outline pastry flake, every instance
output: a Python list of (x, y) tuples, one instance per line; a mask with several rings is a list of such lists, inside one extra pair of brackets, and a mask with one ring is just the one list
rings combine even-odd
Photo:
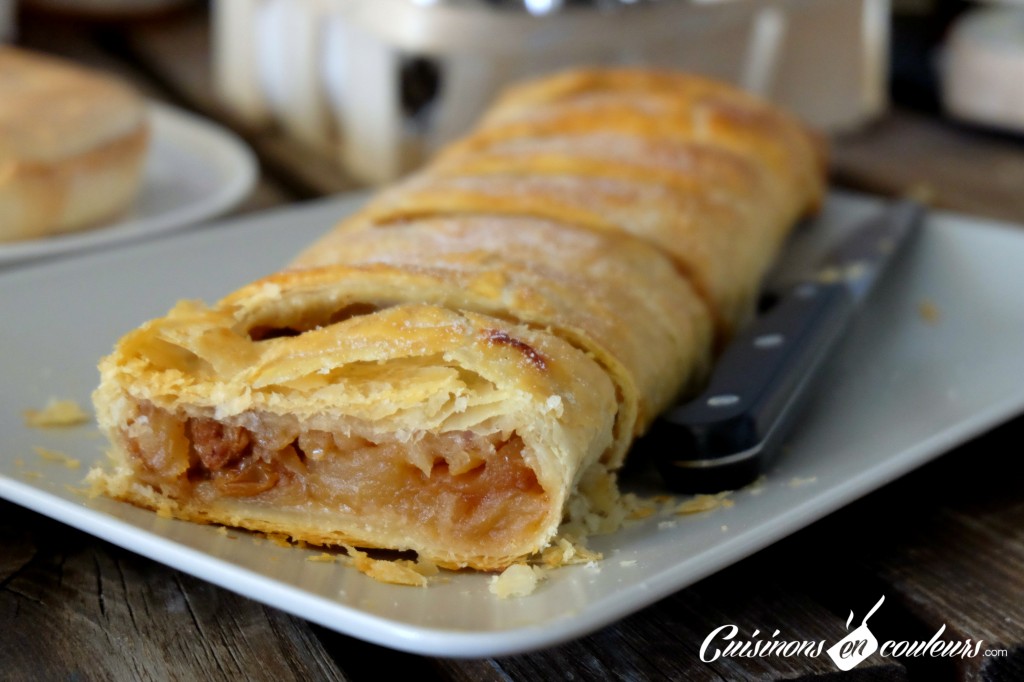
[(42, 409), (29, 409), (24, 412), (25, 422), (27, 426), (35, 428), (46, 428), (72, 426), (80, 425), (91, 421), (91, 417), (75, 400), (51, 398)]

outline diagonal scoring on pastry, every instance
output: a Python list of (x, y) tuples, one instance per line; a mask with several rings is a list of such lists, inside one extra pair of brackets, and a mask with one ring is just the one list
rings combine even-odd
[(498, 570), (545, 548), (568, 513), (601, 513), (631, 443), (671, 401), (701, 385), (716, 347), (748, 316), (759, 283), (793, 220), (821, 203), (822, 158), (816, 140), (787, 115), (724, 85), (676, 74), (612, 69), (575, 72), (513, 88), (473, 133), (416, 176), (389, 190), (302, 253), (289, 268), (241, 288), (213, 305), (187, 301), (125, 336), (100, 366), (101, 384), (94, 396), (99, 422), (113, 442), (110, 466), (89, 476), (107, 494), (184, 518), (279, 533), (307, 542), (411, 550), (442, 566)]

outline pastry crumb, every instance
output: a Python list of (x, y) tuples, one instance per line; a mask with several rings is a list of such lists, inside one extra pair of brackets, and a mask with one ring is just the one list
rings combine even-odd
[(637, 560), (624, 560), (619, 562), (620, 567), (631, 567), (636, 566), (637, 562)]
[(406, 565), (414, 571), (425, 577), (432, 577), (440, 574), (440, 569), (436, 564), (425, 559), (418, 559), (415, 561), (411, 561), (405, 560), (398, 562), (404, 565)]
[(51, 462), (58, 463), (69, 469), (75, 469), (79, 468), (81, 464), (79, 460), (71, 457), (62, 452), (34, 445), (33, 450), (41, 459)]
[(542, 568), (525, 564), (514, 564), (506, 569), (500, 574), (491, 578), (488, 590), (500, 598), (505, 599), (512, 597), (522, 597), (533, 593), (539, 582), (546, 577)]
[(93, 467), (88, 471), (84, 481), (88, 486), (89, 490), (88, 498), (94, 499), (107, 493), (106, 485), (106, 481), (103, 470), (99, 467)]
[(795, 477), (791, 478), (788, 484), (790, 488), (797, 488), (806, 485), (815, 483), (817, 479), (816, 475), (815, 476), (803, 478), (799, 477)]
[(174, 518), (173, 510), (171, 504), (165, 501), (160, 501), (155, 510), (156, 514), (161, 518), (170, 519)]
[(734, 502), (728, 498), (732, 491), (724, 491), (716, 494), (701, 494), (683, 502), (675, 508), (674, 513), (678, 515), (687, 515), (701, 513), (715, 510), (721, 508), (728, 508), (734, 506)]
[(639, 507), (632, 510), (627, 518), (630, 520), (640, 520), (651, 516), (656, 513), (656, 509), (652, 506), (648, 507)]
[(280, 547), (285, 547), (289, 548), (293, 546), (288, 536), (276, 533), (267, 533), (263, 535), (267, 540)]
[(324, 552), (318, 555), (307, 556), (305, 560), (309, 562), (320, 563), (333, 563), (337, 560), (337, 556)]
[(422, 587), (426, 587), (428, 583), (427, 577), (410, 566), (413, 562), (405, 561), (392, 561), (372, 559), (368, 554), (348, 545), (344, 545), (348, 555), (348, 562), (363, 574), (380, 582), (399, 585)]
[(587, 469), (578, 485), (577, 494), (569, 501), (567, 519), (560, 528), (561, 533), (582, 540), (592, 535), (605, 535), (616, 531), (629, 521), (640, 521), (658, 512), (658, 498), (644, 498), (632, 493), (620, 493), (616, 474), (599, 463)]
[(571, 542), (565, 538), (558, 538), (552, 545), (548, 547), (541, 552), (541, 560), (544, 565), (552, 568), (565, 565), (573, 559), (576, 553), (575, 548)]
[(749, 494), (755, 496), (763, 493), (767, 482), (767, 477), (765, 474), (761, 474), (757, 479), (744, 488)]
[(666, 520), (664, 521), (660, 521), (657, 526), (659, 530), (663, 530), (675, 527), (677, 524), (677, 522), (673, 520)]
[(724, 532), (728, 532), (728, 525), (724, 525), (724, 523), (721, 527), (721, 532), (726, 533)]
[(919, 315), (924, 322), (933, 326), (938, 324), (940, 320), (940, 311), (936, 304), (929, 299), (922, 299), (918, 305), (918, 311)]
[(24, 411), (25, 424), (30, 427), (39, 428), (65, 427), (79, 425), (91, 421), (90, 415), (86, 412), (73, 400), (51, 398), (42, 410), (30, 409)]
[(620, 496), (619, 504), (624, 508), (626, 520), (641, 520), (649, 517), (655, 514), (658, 510), (656, 499), (644, 498), (632, 493), (627, 493)]
[(933, 184), (923, 181), (918, 181), (911, 184), (905, 193), (906, 198), (916, 201), (927, 206), (933, 206), (936, 200), (937, 191)]
[(599, 464), (590, 467), (585, 471), (578, 485), (578, 493), (570, 501), (567, 515), (568, 519), (562, 526), (562, 532), (577, 538), (584, 538), (594, 534), (607, 534), (618, 530), (631, 512), (630, 502), (635, 501), (636, 496), (620, 495), (615, 474)]
[(26, 470), (21, 472), (22, 479), (31, 480), (37, 480), (43, 478), (43, 473), (36, 471), (30, 471)]
[(566, 565), (585, 563), (602, 559), (602, 555), (598, 552), (593, 551), (586, 547), (585, 543), (568, 536), (560, 536), (551, 545), (540, 553), (540, 563), (547, 568), (555, 568)]

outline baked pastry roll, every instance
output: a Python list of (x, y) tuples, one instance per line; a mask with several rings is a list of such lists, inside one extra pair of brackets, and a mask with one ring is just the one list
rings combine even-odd
[(759, 284), (793, 222), (823, 196), (825, 163), (822, 143), (784, 112), (742, 92), (707, 79), (686, 75), (634, 70), (576, 71), (509, 89), (485, 117), (480, 129), (446, 150), (423, 172), (376, 199), (356, 223), (383, 224), (415, 217), (461, 213), (500, 213), (541, 217), (600, 230), (626, 232), (650, 242), (670, 256), (708, 304), (722, 343), (751, 316)]
[[(794, 154), (786, 163), (806, 165), (779, 178), (771, 172), (778, 146), (752, 125), (750, 148), (690, 141), (661, 129), (635, 134), (608, 120), (603, 128), (581, 121), (560, 134), (554, 126), (508, 133), (500, 107), (480, 131), (415, 177), (384, 194), (300, 254), (288, 269), (241, 288), (212, 306), (189, 301), (125, 336), (100, 366), (102, 380), (95, 397), (98, 419), (113, 442), (111, 466), (90, 476), (108, 494), (184, 518), (280, 533), (308, 542), (411, 550), (442, 566), (498, 570), (546, 547), (567, 514), (599, 519), (614, 499), (614, 475), (633, 440), (672, 402), (701, 384), (719, 340), (740, 322), (790, 221), (820, 201), (821, 183), (795, 181), (821, 171), (818, 156)], [(551, 89), (542, 82), (504, 100), (515, 121), (547, 106)], [(692, 89), (747, 100), (724, 86), (694, 79)], [(647, 77), (635, 74), (619, 96), (630, 102)], [(654, 96), (680, 98), (658, 77), (651, 76)], [(797, 124), (781, 117), (793, 138), (804, 134)], [(619, 84), (600, 91), (613, 98)]]
[(598, 135), (567, 138), (518, 140), (454, 162), (447, 159), (374, 200), (350, 229), (369, 224), (382, 225), (424, 216), (485, 213), (538, 217), (604, 232), (633, 234), (664, 252), (704, 299), (723, 338), (750, 317), (757, 287), (771, 261), (764, 254), (776, 252), (786, 233), (765, 228), (766, 224), (782, 224), (782, 218), (772, 216), (774, 196), (761, 171), (731, 155), (622, 136)]
[[(723, 87), (721, 83), (696, 76), (643, 70), (617, 69), (600, 71), (579, 71), (509, 89), (497, 102), (474, 133), (447, 152), (455, 155), (465, 148), (478, 149), (511, 138), (584, 134), (588, 132), (622, 133), (664, 141), (679, 140), (692, 145), (732, 151), (768, 170), (770, 179), (792, 198), (809, 194), (822, 197), (825, 182), (823, 143), (788, 113), (736, 88)], [(800, 206), (805, 202), (798, 200), (787, 205)]]
[(132, 90), (112, 79), (52, 58), (0, 45), (0, 242), (34, 238), (92, 227), (124, 210), (136, 193), (149, 134), (143, 101)]
[[(686, 280), (679, 277), (670, 260), (647, 244), (614, 233), (586, 231), (546, 220), (524, 217), (455, 215), (449, 217), (418, 220), (373, 229), (335, 231), (296, 258), (292, 266), (305, 268), (341, 263), (375, 263), (422, 269), (428, 253), (431, 268), (455, 282), (461, 298), (459, 306), (549, 329), (595, 358), (613, 380), (618, 396), (615, 445), (603, 458), (604, 464), (619, 467), (633, 437), (644, 432), (652, 419), (689, 387), (698, 386), (710, 364), (712, 330), (707, 309)], [(664, 348), (664, 354), (652, 355), (651, 348)]]

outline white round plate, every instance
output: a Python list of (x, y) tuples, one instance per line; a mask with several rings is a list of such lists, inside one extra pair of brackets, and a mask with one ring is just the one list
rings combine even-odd
[(222, 127), (168, 105), (150, 103), (151, 138), (139, 193), (131, 207), (112, 224), (84, 231), (38, 239), (0, 244), (0, 266), (37, 258), (72, 253), (133, 240), (186, 227), (222, 214), (235, 206), (249, 194), (256, 180), (257, 165), (251, 150), (236, 136)]

